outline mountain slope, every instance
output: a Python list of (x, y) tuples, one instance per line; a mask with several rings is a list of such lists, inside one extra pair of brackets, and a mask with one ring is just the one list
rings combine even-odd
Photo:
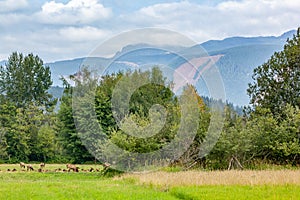
[[(122, 70), (146, 69), (154, 65), (165, 66), (166, 74), (171, 76), (177, 68), (180, 73), (188, 75), (190, 83), (200, 82), (197, 86), (200, 95), (209, 96), (209, 92), (206, 87), (199, 74), (187, 74), (190, 72), (195, 73), (189, 65), (184, 65), (189, 61), (195, 61), (196, 67), (203, 68), (210, 66), (209, 62), (205, 63), (205, 59), (199, 59), (199, 52), (203, 52), (203, 48), (210, 57), (206, 58), (216, 61), (216, 67), (218, 68), (223, 79), (227, 99), (237, 105), (247, 105), (249, 101), (246, 91), (248, 83), (252, 81), (251, 78), (254, 68), (266, 62), (275, 51), (280, 51), (288, 38), (291, 38), (295, 33), (295, 29), (276, 37), (233, 37), (222, 40), (212, 40), (187, 48), (179, 47), (170, 47), (170, 52), (162, 49), (165, 48), (156, 47), (146, 44), (137, 44), (126, 46), (111, 59), (103, 58), (81, 58), (70, 60), (59, 61), (51, 63), (45, 63), (50, 67), (54, 86), (62, 86), (62, 81), (59, 79), (63, 76), (74, 74), (79, 70), (82, 64), (98, 69), (102, 67), (103, 73), (110, 73)], [(5, 61), (1, 61), (0, 65), (4, 65)], [(186, 56), (188, 60), (181, 56)], [(107, 67), (105, 70), (103, 67)]]
[(249, 103), (249, 99), (246, 91), (248, 87), (248, 83), (252, 82), (252, 75), (254, 68), (262, 64), (268, 60), (274, 52), (282, 50), (282, 45), (263, 45), (258, 45), (240, 46), (220, 51), (217, 53), (223, 55), (216, 64), (218, 68), (223, 79), (226, 95), (228, 101), (233, 102), (238, 105), (245, 105)]
[(234, 37), (226, 38), (222, 40), (210, 40), (208, 41), (184, 50), (185, 52), (190, 51), (189, 53), (191, 53), (197, 50), (197, 48), (201, 48), (200, 49), (204, 48), (209, 54), (212, 52), (228, 49), (241, 46), (260, 45), (279, 45), (283, 46), (288, 38), (292, 38), (294, 36), (292, 35), (296, 33), (296, 30), (291, 30), (277, 37), (273, 36), (263, 37), (262, 36), (258, 37)]
[(0, 61), (0, 66), (4, 66), (6, 63), (6, 61), (4, 60), (2, 61)]

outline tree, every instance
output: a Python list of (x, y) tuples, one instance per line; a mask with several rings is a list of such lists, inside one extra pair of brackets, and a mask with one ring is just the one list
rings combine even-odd
[(73, 118), (72, 99), (73, 88), (64, 78), (63, 80), (64, 88), (64, 92), (61, 101), (60, 108), (57, 115), (59, 121), (57, 125), (58, 127), (58, 138), (62, 147), (63, 151), (62, 153), (64, 158), (72, 162), (77, 163), (83, 163), (86, 161), (91, 161), (95, 158), (88, 152), (86, 148), (82, 143), (75, 125), (74, 116)]
[(251, 99), (250, 103), (255, 107), (260, 106), (265, 108), (269, 108), (273, 114), (281, 114), (285, 106), (289, 104), (293, 106), (300, 105), (300, 29), (299, 27), (296, 34), (290, 41), (289, 38), (284, 46), (283, 51), (274, 53), (268, 61), (262, 65), (254, 69), (254, 75), (252, 76), (254, 83), (250, 84), (247, 91)]
[[(53, 111), (56, 100), (51, 99), (51, 95), (47, 92), (52, 83), (50, 71), (49, 67), (44, 67), (43, 62), (39, 57), (32, 54), (25, 56), (21, 53), (14, 52), (9, 58), (6, 65), (0, 67), (0, 91), (1, 95), (0, 104), (0, 117), (1, 133), (4, 137), (1, 144), (5, 149), (7, 157), (10, 162), (27, 161), (33, 160), (36, 161), (44, 161), (50, 159), (51, 153), (54, 149), (55, 142), (57, 141), (50, 137), (55, 133), (54, 126), (54, 115)], [(45, 155), (45, 152), (50, 155)]]
[[(168, 85), (173, 83), (168, 83), (159, 68), (155, 67), (148, 71), (136, 71), (103, 76), (96, 90), (95, 101), (95, 108), (99, 123), (103, 131), (113, 144), (126, 151), (119, 153), (117, 158), (113, 148), (104, 146), (103, 153), (109, 158), (113, 158), (119, 160), (118, 165), (122, 167), (126, 166), (132, 169), (138, 164), (144, 163), (150, 166), (152, 162), (158, 162), (156, 151), (165, 147), (172, 143), (172, 145), (177, 144), (170, 152), (163, 154), (175, 162), (179, 162), (187, 166), (195, 162), (200, 160), (199, 156), (200, 146), (207, 131), (209, 122), (209, 116), (204, 103), (193, 86), (189, 85), (185, 87), (180, 97), (176, 97)], [(140, 153), (140, 157), (135, 157), (134, 153)], [(152, 155), (144, 158), (143, 155)], [(143, 162), (136, 162), (137, 159)], [(160, 161), (164, 160), (163, 157)]]
[[(192, 115), (196, 114), (199, 116), (187, 117), (183, 120), (190, 126), (195, 128), (189, 131), (193, 132), (196, 128), (197, 128), (197, 132), (192, 142), (189, 146), (188, 148), (181, 157), (177, 159), (172, 161), (171, 165), (178, 164), (182, 165), (186, 168), (190, 168), (196, 166), (203, 165), (204, 167), (205, 163), (205, 158), (201, 157), (200, 150), (201, 152), (201, 146), (203, 143), (204, 139), (207, 134), (211, 116), (209, 112), (208, 108), (204, 103), (203, 99), (199, 96), (195, 87), (191, 85), (187, 85), (184, 89), (183, 94), (188, 95), (192, 95), (196, 99), (197, 105), (197, 109), (192, 105), (188, 105), (189, 113), (193, 114)], [(198, 127), (197, 127), (192, 123), (199, 118), (198, 123), (199, 121)], [(180, 99), (184, 98), (184, 96), (183, 95)], [(189, 104), (188, 101), (187, 104)], [(195, 110), (193, 111), (190, 110)]]
[(30, 54), (24, 57), (22, 53), (14, 52), (8, 59), (6, 66), (0, 66), (0, 92), (5, 95), (8, 100), (15, 103), (17, 107), (26, 107), (29, 103), (33, 103), (36, 105), (46, 105), (44, 106), (52, 105), (53, 102), (50, 101), (51, 96), (48, 92), (48, 90), (52, 84), (50, 68), (43, 65), (43, 61), (37, 56)]
[[(110, 76), (103, 76), (96, 93), (96, 111), (99, 122), (106, 135), (110, 137), (112, 134), (112, 139), (118, 146), (131, 152), (137, 152), (141, 153), (150, 152), (159, 149), (173, 138), (176, 132), (176, 126), (179, 122), (178, 103), (177, 99), (169, 88), (165, 86), (167, 83), (161, 71), (156, 66), (150, 71), (143, 72), (139, 71), (130, 72), (123, 74), (118, 74)], [(155, 108), (151, 107), (156, 104), (163, 106), (167, 112), (165, 124), (163, 127), (160, 123), (159, 120), (161, 116)], [(156, 130), (159, 132), (151, 137), (141, 138), (126, 134), (124, 130), (141, 137), (143, 135), (150, 135)], [(149, 84), (143, 85), (134, 91), (132, 96), (129, 91), (137, 85), (145, 81), (146, 79)], [(115, 96), (117, 108), (112, 111), (112, 90)], [(119, 122), (118, 127), (113, 115), (113, 111), (118, 111), (116, 115)], [(123, 109), (125, 103), (128, 103), (128, 114)], [(129, 103), (126, 101), (127, 95), (131, 95)], [(158, 120), (156, 121), (151, 121), (150, 119), (152, 114), (152, 120)], [(117, 82), (122, 78), (122, 82)], [(152, 128), (144, 129), (148, 126)], [(162, 126), (161, 130), (158, 128)], [(115, 86), (119, 83), (118, 87)]]

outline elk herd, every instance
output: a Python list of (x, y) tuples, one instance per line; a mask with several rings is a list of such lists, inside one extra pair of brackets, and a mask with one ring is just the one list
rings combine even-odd
[[(81, 168), (81, 169), (77, 166), (73, 164), (66, 164), (66, 168), (58, 168), (53, 170), (45, 169), (46, 164), (45, 163), (41, 163), (39, 164), (39, 168), (36, 170), (39, 172), (71, 172), (69, 171), (76, 172), (103, 172), (107, 170), (110, 166), (110, 164), (105, 162), (105, 163), (102, 164), (102, 169), (90, 167), (89, 169), (85, 169)], [(26, 164), (23, 162), (21, 162), (19, 163), (21, 171), (35, 171), (35, 170), (32, 164)], [(15, 168), (13, 169), (7, 169), (8, 172), (14, 172), (19, 171)]]
[[(33, 166), (30, 164), (26, 164), (22, 162), (18, 163), (20, 164), (20, 168), (23, 169), (27, 168), (27, 171), (34, 171)], [(43, 169), (45, 167), (45, 163), (41, 163), (40, 165), (40, 169)]]

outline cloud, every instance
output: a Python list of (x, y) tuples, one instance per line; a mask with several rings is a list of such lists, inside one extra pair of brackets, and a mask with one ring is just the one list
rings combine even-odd
[(218, 39), (231, 36), (241, 35), (245, 36), (262, 35), (269, 35), (280, 34), (285, 31), (299, 27), (300, 11), (299, 13), (300, 7), (299, 1), (291, 1), (285, 0), (281, 1), (271, 0), (244, 0), (240, 1), (226, 1), (212, 5), (197, 4), (186, 1), (157, 4), (142, 8), (132, 14), (122, 16), (123, 20), (126, 20), (132, 24), (136, 24), (138, 26), (152, 26), (164, 28), (168, 28), (174, 30), (179, 31), (190, 36), (199, 41), (204, 41), (210, 39)]
[(82, 24), (86, 24), (101, 20), (106, 19), (112, 16), (112, 12), (110, 8), (105, 7), (96, 0), (72, 0), (65, 4), (53, 1), (47, 2), (42, 6), (42, 10), (36, 14), (40, 22), (48, 24), (56, 24), (69, 25)]
[(28, 4), (27, 0), (17, 0), (19, 1), (13, 0), (4, 0), (0, 1), (0, 12), (9, 12), (19, 10), (24, 8), (28, 6)]
[[(99, 44), (110, 37), (122, 32), (147, 27), (153, 27), (170, 29), (188, 36), (199, 43), (213, 39), (221, 39), (232, 36), (279, 35), (288, 30), (295, 29), (299, 26), (300, 12), (300, 5), (298, 0), (243, 0), (235, 1), (219, 0), (214, 2), (206, 1), (201, 2), (194, 0), (185, 1), (157, 0), (145, 3), (137, 0), (130, 2), (130, 9), (125, 6), (121, 13), (117, 11), (121, 8), (121, 3), (103, 0), (32, 0), (0, 0), (0, 60), (5, 59), (12, 51), (33, 52), (38, 54), (48, 61), (85, 56)], [(152, 34), (151, 41), (161, 44), (164, 43), (168, 44), (172, 41), (180, 41), (180, 39), (162, 35)], [(143, 33), (135, 37), (129, 36), (133, 41), (142, 41)], [(127, 39), (122, 41), (118, 41), (118, 50), (122, 48)], [(152, 2), (165, 2), (154, 4)]]
[(76, 42), (81, 42), (96, 41), (100, 41), (102, 40), (109, 35), (109, 31), (104, 30), (89, 26), (84, 26), (86, 27), (66, 27), (59, 30), (59, 34), (64, 38), (69, 41)]
[(25, 54), (30, 53), (38, 54), (46, 62), (67, 59), (86, 56), (100, 43), (111, 35), (110, 31), (104, 30), (94, 27), (86, 26), (81, 27), (68, 27), (54, 28), (56, 27), (48, 28), (42, 28), (38, 30), (29, 30), (21, 32), (16, 32), (8, 34), (2, 35), (0, 32), (0, 61), (6, 59), (7, 59), (8, 55), (15, 51), (22, 52)]
[(14, 26), (15, 24), (19, 24), (29, 20), (29, 17), (27, 15), (21, 14), (11, 13), (7, 13), (1, 14), (0, 12), (0, 26)]

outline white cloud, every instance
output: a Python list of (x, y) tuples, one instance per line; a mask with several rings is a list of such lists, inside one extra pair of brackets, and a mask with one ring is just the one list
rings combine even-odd
[(28, 6), (28, 4), (27, 0), (3, 0), (1, 1), (0, 2), (0, 12), (9, 12), (17, 10), (22, 9)]
[[(300, 16), (300, 5), (299, 0), (257, 0), (225, 1), (218, 3), (191, 3), (196, 0), (157, 4), (140, 8), (141, 5), (150, 4), (133, 1), (132, 7), (140, 9), (133, 12), (125, 7), (120, 14), (116, 8), (115, 3), (106, 4), (101, 0), (71, 0), (67, 1), (57, 0), (0, 0), (0, 59), (6, 58), (13, 51), (34, 52), (40, 55), (47, 61), (85, 56), (100, 43), (117, 33), (138, 28), (153, 27), (170, 29), (191, 37), (198, 42), (202, 42), (212, 39), (220, 39), (232, 36), (278, 35), (288, 30), (298, 28)], [(168, 33), (168, 37), (152, 34), (151, 42), (167, 45), (173, 41), (180, 41), (180, 39), (171, 37)], [(143, 33), (135, 37), (127, 36), (134, 41), (139, 41), (143, 40)], [(119, 51), (125, 44), (126, 39), (116, 42)], [(111, 5), (112, 9), (106, 6)], [(112, 10), (116, 12), (114, 16)]]
[(96, 0), (72, 0), (65, 4), (53, 1), (47, 2), (42, 6), (42, 10), (36, 14), (38, 18), (42, 23), (53, 24), (63, 24), (67, 25), (80, 24), (85, 24), (109, 18), (112, 14), (111, 9), (105, 7)]
[(29, 30), (21, 32), (17, 32), (3, 35), (2, 36), (0, 32), (0, 60), (6, 59), (12, 52), (16, 51), (25, 53), (25, 54), (33, 52), (34, 54), (38, 54), (45, 62), (67, 59), (86, 56), (104, 40), (112, 34), (106, 30), (102, 30), (95, 27), (85, 26), (83, 27), (73, 27), (51, 28), (42, 28), (38, 30)]
[(59, 30), (59, 34), (64, 38), (69, 41), (76, 42), (81, 42), (96, 41), (100, 41), (109, 36), (109, 31), (107, 31), (93, 27), (89, 26), (84, 26), (86, 27), (79, 27), (81, 28), (73, 27), (66, 27)]
[(204, 41), (210, 39), (218, 39), (230, 36), (242, 35), (242, 36), (265, 35), (269, 35), (280, 34), (285, 31), (299, 27), (300, 11), (300, 3), (296, 0), (292, 1), (286, 0), (281, 1), (273, 0), (244, 0), (242, 1), (225, 1), (215, 5), (204, 5), (192, 3), (187, 1), (157, 4), (142, 8), (134, 13), (122, 17), (123, 21), (127, 19), (130, 23), (140, 27), (141, 26), (152, 26), (172, 29), (188, 35), (199, 41)]
[(7, 13), (1, 14), (0, 12), (0, 26), (14, 26), (12, 25), (23, 23), (24, 21), (28, 21), (29, 19), (30, 18), (26, 15), (22, 14), (11, 13)]

